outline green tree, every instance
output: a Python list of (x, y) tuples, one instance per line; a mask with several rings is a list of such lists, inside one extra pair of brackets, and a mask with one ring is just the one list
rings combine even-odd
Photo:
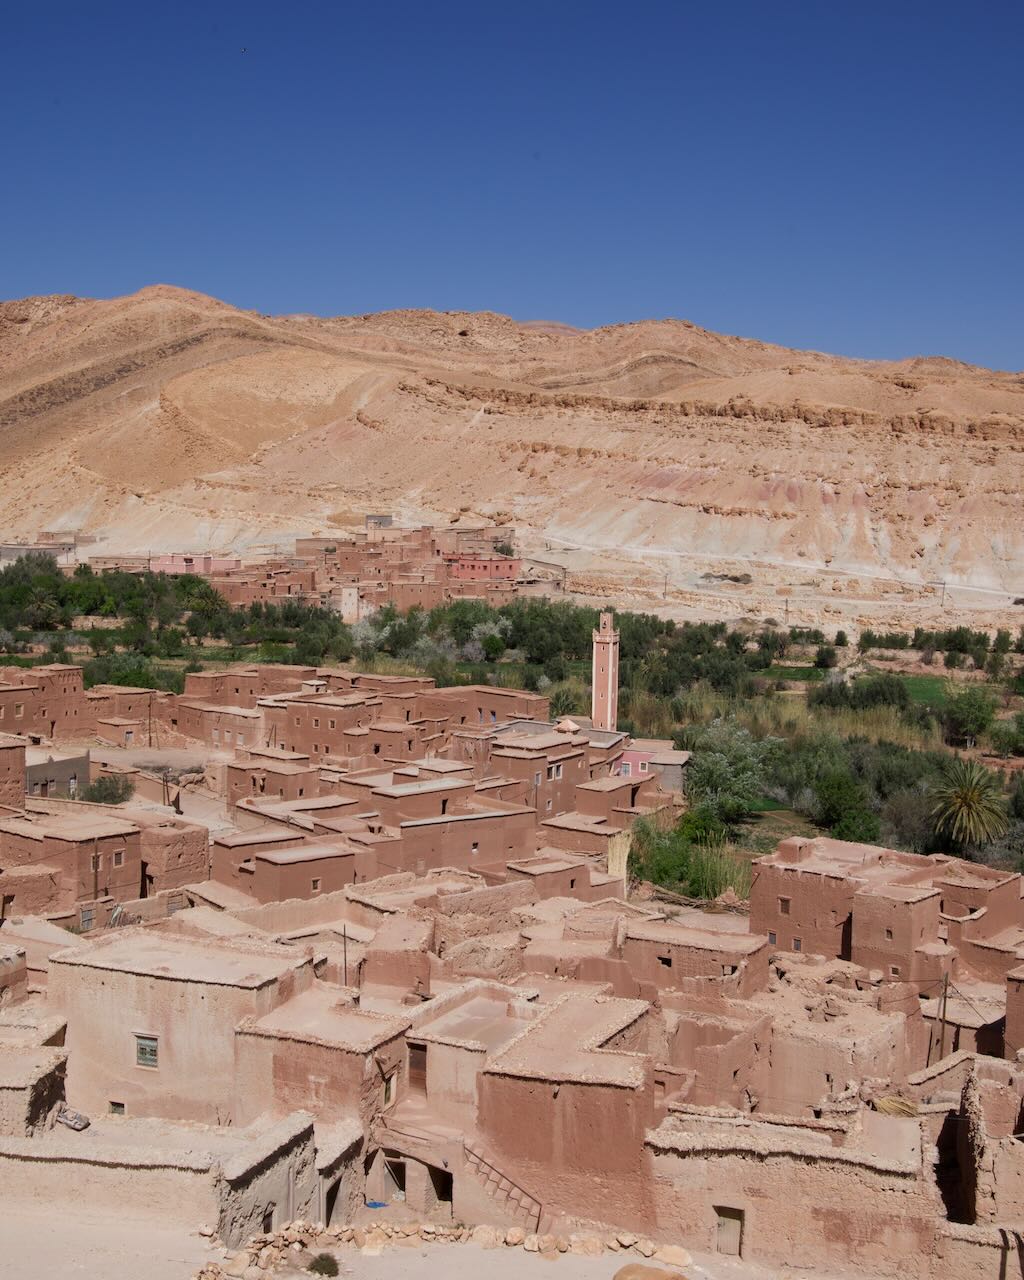
[(993, 721), (996, 707), (995, 699), (989, 691), (981, 685), (973, 683), (954, 687), (950, 694), (944, 714), (947, 735), (951, 740), (963, 742), (973, 747), (978, 737), (989, 729)]
[(948, 837), (960, 845), (979, 845), (988, 843), (1005, 834), (1008, 828), (1008, 819), (998, 777), (974, 760), (956, 758), (947, 764), (933, 793), (934, 802), (933, 819), (937, 833)]
[(719, 719), (704, 727), (689, 728), (676, 735), (677, 745), (694, 752), (688, 771), (687, 793), (695, 804), (704, 807), (723, 824), (732, 825), (748, 817), (765, 791), (769, 767), (780, 745), (777, 739), (758, 739), (731, 720)]

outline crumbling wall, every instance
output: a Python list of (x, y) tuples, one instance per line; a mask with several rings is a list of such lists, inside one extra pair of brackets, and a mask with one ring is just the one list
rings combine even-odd
[(710, 1125), (706, 1133), (695, 1133), (677, 1148), (652, 1146), (647, 1221), (653, 1235), (677, 1232), (687, 1247), (715, 1251), (719, 1207), (743, 1213), (743, 1257), (769, 1266), (850, 1269), (860, 1275), (918, 1277), (929, 1276), (938, 1204), (918, 1162), (915, 1167), (821, 1146), (816, 1152), (810, 1142), (785, 1132), (747, 1137), (718, 1132)]
[(219, 1237), (229, 1245), (236, 1245), (261, 1230), (268, 1214), (275, 1227), (294, 1219), (312, 1220), (319, 1210), (319, 1181), (316, 1167), (313, 1122), (311, 1116), (299, 1114), (283, 1121), (269, 1131), (241, 1156), (224, 1164), (217, 1182), (218, 1209), (216, 1215)]

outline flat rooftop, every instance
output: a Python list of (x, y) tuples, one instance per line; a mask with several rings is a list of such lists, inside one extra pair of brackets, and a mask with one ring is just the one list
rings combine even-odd
[(316, 984), (263, 1017), (253, 1021), (248, 1029), (263, 1035), (324, 1043), (350, 1052), (367, 1053), (404, 1032), (409, 1024), (408, 1018), (366, 1011), (345, 1002), (337, 991), (324, 984)]
[(497, 1054), (488, 1071), (526, 1078), (611, 1085), (639, 1089), (646, 1081), (642, 1054), (602, 1049), (602, 1045), (644, 1017), (650, 1008), (646, 1001), (612, 997), (570, 995), (545, 1009), (539, 1017)]
[(85, 808), (81, 813), (65, 815), (47, 814), (35, 814), (31, 817), (16, 817), (0, 820), (0, 831), (39, 841), (49, 838), (77, 843), (89, 839), (132, 835), (138, 833), (138, 827), (130, 822), (98, 814)]
[(286, 948), (273, 949), (273, 943), (262, 946), (207, 942), (199, 939), (183, 939), (151, 929), (128, 928), (111, 937), (105, 937), (90, 946), (57, 952), (52, 958), (52, 962), (150, 977), (255, 990), (274, 981), (307, 962), (305, 955), (289, 954)]

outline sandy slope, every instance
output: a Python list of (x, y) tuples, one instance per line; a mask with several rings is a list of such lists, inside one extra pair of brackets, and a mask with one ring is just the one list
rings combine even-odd
[(535, 553), (557, 547), (584, 585), (601, 593), (623, 576), (644, 595), (676, 594), (683, 607), (704, 570), (739, 565), (769, 597), (782, 585), (834, 601), (873, 599), (880, 579), (916, 584), (938, 579), (1021, 594), (1024, 378), (937, 358), (885, 363), (862, 362), (714, 334), (682, 321), (655, 321), (583, 332), (558, 324), (521, 324), (494, 314), (403, 312), (331, 319), (259, 316), (184, 290), (158, 286), (107, 302), (54, 297), (0, 304), (0, 535), (32, 536), (40, 528), (81, 528), (102, 534), (112, 549), (233, 547), (245, 550), (285, 542), (296, 533), (346, 527), (368, 509), (394, 509), (405, 517), (445, 521), (459, 514), (514, 517)]

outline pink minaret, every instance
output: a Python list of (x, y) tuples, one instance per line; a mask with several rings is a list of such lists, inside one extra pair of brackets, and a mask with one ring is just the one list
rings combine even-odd
[(619, 634), (613, 627), (613, 613), (603, 612), (600, 616), (599, 629), (593, 632), (592, 683), (592, 720), (594, 728), (615, 731), (617, 724), (619, 643)]

